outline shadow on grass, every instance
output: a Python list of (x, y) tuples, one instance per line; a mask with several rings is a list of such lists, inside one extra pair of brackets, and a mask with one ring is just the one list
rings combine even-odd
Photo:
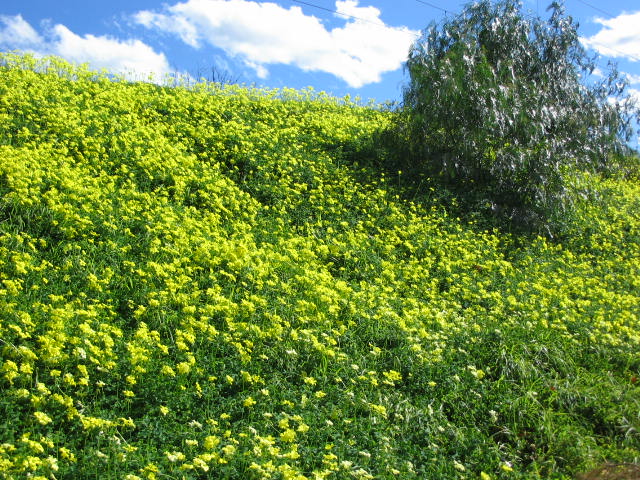
[(582, 474), (577, 477), (578, 480), (640, 480), (640, 465), (633, 463), (608, 463), (589, 472)]
[(460, 185), (441, 174), (426, 167), (427, 162), (418, 161), (417, 155), (403, 137), (392, 130), (381, 130), (368, 138), (333, 146), (325, 146), (327, 152), (337, 161), (351, 166), (354, 177), (357, 182), (364, 185), (376, 184), (383, 176), (386, 180), (385, 187), (392, 196), (397, 195), (402, 200), (412, 202), (426, 210), (436, 209), (445, 211), (448, 217), (457, 219), (477, 231), (491, 231), (495, 229), (503, 233), (512, 234), (525, 240), (540, 234), (551, 237), (542, 227), (540, 218), (516, 206), (516, 202), (504, 195), (499, 204), (491, 200), (492, 195), (487, 189), (471, 188), (469, 184)]

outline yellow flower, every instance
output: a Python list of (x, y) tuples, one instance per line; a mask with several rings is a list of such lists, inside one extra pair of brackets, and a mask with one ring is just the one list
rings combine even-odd
[(37, 421), (42, 425), (46, 425), (52, 422), (52, 420), (47, 414), (43, 412), (37, 411), (38, 412), (34, 412), (34, 416), (35, 416)]
[(388, 384), (394, 385), (394, 382), (402, 380), (402, 375), (398, 372), (394, 370), (389, 370), (391, 371), (383, 372), (383, 375), (386, 379), (385, 383), (390, 383)]
[(204, 448), (208, 450), (212, 450), (220, 443), (220, 439), (218, 437), (214, 436), (207, 436), (204, 440)]
[(236, 447), (232, 445), (227, 445), (221, 449), (226, 456), (230, 456), (234, 454), (236, 450)]
[(188, 373), (191, 369), (191, 365), (189, 363), (185, 362), (181, 362), (177, 365), (177, 369), (180, 374), (184, 374)]
[(172, 452), (164, 452), (170, 462), (175, 462), (183, 460), (187, 457), (181, 452), (175, 451)]
[(513, 471), (513, 469), (510, 462), (506, 462), (501, 465), (501, 468), (503, 471), (508, 473)]
[(70, 462), (75, 463), (77, 460), (73, 452), (71, 452), (68, 448), (64, 447), (60, 447), (59, 450), (60, 456), (64, 459), (69, 461)]
[(369, 404), (370, 408), (376, 413), (384, 417), (388, 416), (387, 415), (387, 411), (385, 406), (381, 405), (373, 404)]
[(193, 462), (194, 466), (200, 469), (205, 472), (209, 471), (209, 467), (206, 462), (206, 461), (199, 457), (193, 458)]
[(280, 439), (285, 442), (291, 442), (295, 441), (296, 433), (293, 429), (289, 428), (280, 434)]

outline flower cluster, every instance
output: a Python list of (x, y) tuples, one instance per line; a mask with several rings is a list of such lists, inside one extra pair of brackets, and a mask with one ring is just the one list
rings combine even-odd
[[(4, 426), (0, 433), (0, 469), (7, 478), (81, 478), (101, 471), (104, 478), (279, 478), (296, 480), (334, 478), (491, 478), (552, 468), (573, 450), (552, 435), (554, 428), (583, 433), (589, 459), (603, 430), (589, 429), (588, 407), (576, 405), (574, 374), (591, 370), (612, 385), (601, 393), (593, 382), (589, 396), (611, 403), (592, 414), (615, 424), (606, 430), (621, 456), (638, 449), (637, 436), (619, 434), (622, 423), (638, 431), (631, 410), (638, 365), (633, 356), (640, 348), (640, 295), (639, 186), (609, 179), (605, 188), (616, 193), (609, 212), (584, 209), (584, 223), (565, 245), (537, 238), (523, 246), (510, 236), (451, 218), (437, 201), (408, 201), (392, 180), (370, 168), (366, 157), (375, 153), (374, 134), (389, 123), (391, 112), (309, 91), (273, 91), (207, 84), (188, 88), (128, 83), (55, 60), (0, 54), (0, 378)], [(597, 371), (591, 359), (609, 359)]]

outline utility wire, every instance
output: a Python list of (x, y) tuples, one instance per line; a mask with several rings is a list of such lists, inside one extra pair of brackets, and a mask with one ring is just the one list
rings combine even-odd
[[(636, 61), (640, 61), (640, 56), (626, 52), (624, 52), (618, 49), (605, 45), (596, 42), (592, 42), (591, 45), (612, 51), (617, 53), (623, 57), (626, 57)], [(577, 0), (578, 2), (583, 4), (611, 18), (616, 18), (616, 16), (595, 6), (588, 3), (583, 0)]]
[(616, 17), (616, 16), (595, 6), (588, 3), (583, 0), (576, 0), (579, 2), (595, 10), (608, 16), (612, 18)]
[(416, 2), (426, 5), (435, 9), (437, 9), (443, 11), (445, 14), (446, 15), (454, 12), (451, 12), (443, 8), (426, 1), (422, 0), (416, 0)]
[[(384, 29), (394, 28), (379, 22), (375, 22), (367, 19), (347, 14), (309, 2), (301, 0), (290, 0), (290, 1), (308, 6), (345, 17), (350, 18), (374, 25)], [(608, 49), (621, 55), (632, 59), (636, 61), (640, 61), (640, 57), (594, 42), (592, 45), (595, 46)], [(446, 14), (451, 14), (453, 13), (439, 6), (424, 0), (414, 0), (417, 2), (435, 9), (442, 11)], [(611, 17), (615, 17), (613, 15), (589, 4), (582, 0), (576, 0)], [(410, 32), (406, 32), (418, 38), (421, 36)]]
[[(300, 0), (290, 0), (290, 1), (302, 4), (311, 7), (315, 8), (329, 12), (345, 17), (350, 18), (371, 24), (382, 28), (399, 30), (399, 29), (383, 24), (385, 23), (375, 22), (370, 20), (355, 16), (347, 14), (328, 8), (311, 3)], [(418, 38), (421, 36), (410, 32), (405, 32)]]
[[(599, 47), (603, 49), (607, 49), (618, 54), (624, 58), (625, 57), (640, 62), (640, 56), (628, 53), (612, 47), (595, 42), (591, 42), (590, 44), (595, 47)], [(596, 7), (588, 3), (583, 0), (576, 0), (579, 2), (604, 14), (612, 18), (616, 17), (610, 13)], [(445, 9), (434, 4), (423, 0), (414, 0), (417, 2), (431, 7), (442, 11), (446, 13), (451, 13)], [(533, 20), (535, 19), (532, 15), (523, 14), (527, 17)], [(612, 56), (611, 54), (606, 56)]]

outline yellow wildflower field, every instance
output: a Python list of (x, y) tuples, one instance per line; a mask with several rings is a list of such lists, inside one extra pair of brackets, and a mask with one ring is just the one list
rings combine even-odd
[(314, 91), (272, 90), (210, 84), (166, 86), (129, 82), (56, 60), (0, 53), (0, 479), (199, 479), (570, 478), (605, 462), (640, 462), (640, 185), (634, 180), (586, 178), (601, 194), (600, 200), (582, 205), (569, 235), (557, 241), (511, 235), (450, 214), (449, 199), (426, 187), (419, 196), (406, 196), (398, 177), (376, 167), (376, 133), (386, 128), (393, 112)]

